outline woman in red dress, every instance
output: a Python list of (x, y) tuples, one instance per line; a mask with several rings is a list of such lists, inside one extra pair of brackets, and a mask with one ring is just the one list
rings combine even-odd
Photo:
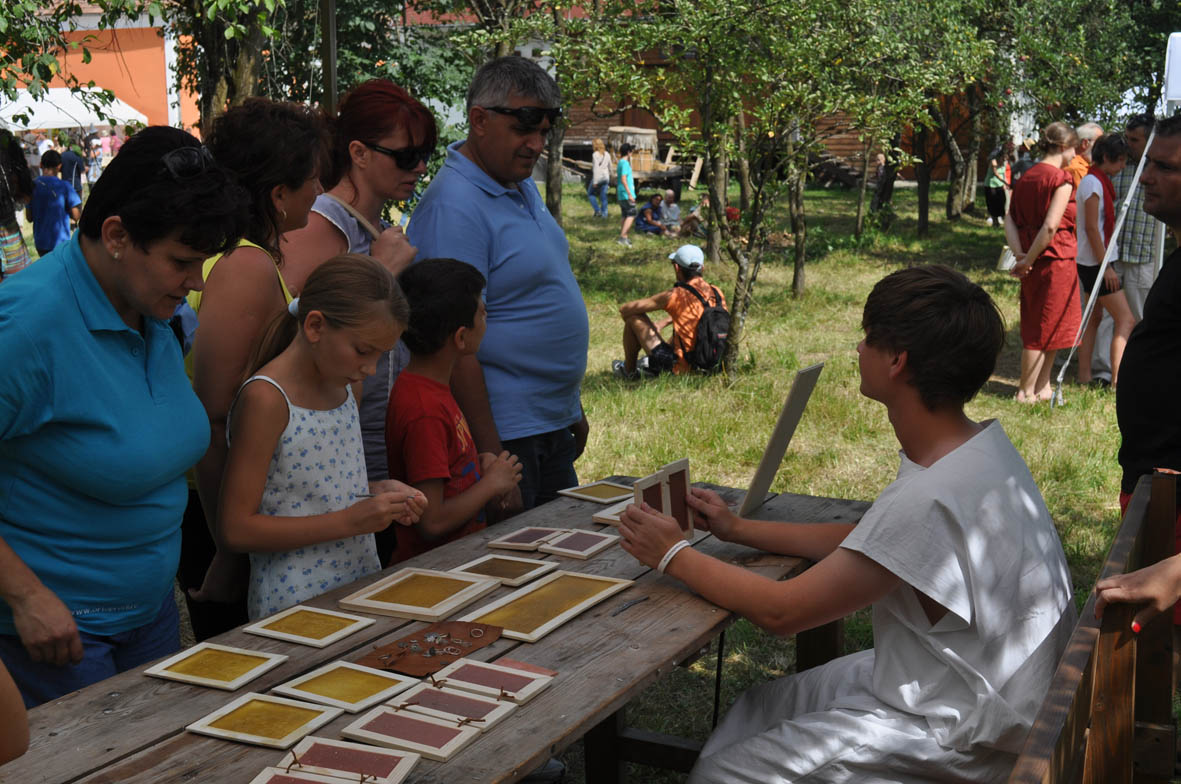
[(1041, 139), (1042, 159), (1025, 173), (1014, 187), (1005, 225), (1006, 239), (1017, 260), (1011, 274), (1021, 279), (1020, 316), (1022, 345), (1021, 376), (1016, 397), (1019, 402), (1032, 403), (1052, 398), (1050, 375), (1057, 350), (1072, 347), (1081, 319), (1077, 273), (1075, 269), (1076, 244), (1075, 229), (1076, 207), (1074, 203), (1072, 179), (1063, 169), (1073, 156), (1078, 137), (1074, 130), (1064, 123), (1054, 122), (1043, 130)]

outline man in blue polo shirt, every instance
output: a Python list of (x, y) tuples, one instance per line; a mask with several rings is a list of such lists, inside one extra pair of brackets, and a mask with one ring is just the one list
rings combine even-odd
[(516, 454), (522, 462), (521, 502), (526, 509), (556, 497), (556, 490), (578, 484), (573, 464), (585, 446), (588, 426), (580, 401), (580, 384), (585, 371), (589, 332), (586, 308), (569, 264), (567, 238), (544, 204), (530, 176), (553, 123), (561, 116), (560, 92), (554, 80), (536, 64), (517, 55), (492, 60), (478, 71), (467, 93), (469, 136), (449, 147), (446, 162), (425, 193), (410, 222), (407, 237), (418, 249), (417, 259), (452, 258), (474, 265), (486, 278), (487, 332), (477, 356), (461, 358), (452, 375), (452, 391), (468, 422), (479, 451), (497, 454), (503, 449)]

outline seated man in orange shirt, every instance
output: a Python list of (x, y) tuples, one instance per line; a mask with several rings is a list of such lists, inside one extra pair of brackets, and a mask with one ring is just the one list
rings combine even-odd
[[(670, 371), (678, 374), (688, 372), (691, 368), (686, 358), (695, 345), (698, 322), (705, 310), (702, 300), (713, 306), (725, 307), (725, 300), (720, 291), (703, 279), (704, 253), (697, 245), (684, 245), (668, 257), (673, 263), (676, 280), (674, 287), (652, 296), (620, 305), (620, 314), (624, 321), (623, 346), (625, 359), (611, 362), (614, 376), (630, 380), (639, 379), (642, 372), (649, 378)], [(659, 310), (665, 311), (669, 316), (656, 325), (647, 314)], [(671, 324), (673, 328), (672, 343), (665, 341), (660, 332)], [(641, 347), (646, 353), (645, 361), (637, 362)]]

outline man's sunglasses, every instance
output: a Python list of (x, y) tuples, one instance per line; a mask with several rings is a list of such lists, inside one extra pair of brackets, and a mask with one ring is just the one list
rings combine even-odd
[(494, 106), (481, 107), (496, 113), (513, 117), (526, 128), (534, 128), (540, 125), (543, 119), (548, 119), (553, 126), (563, 114), (562, 108), (521, 107), (513, 108)]
[(170, 176), (177, 181), (181, 181), (193, 178), (205, 172), (214, 162), (212, 155), (205, 145), (195, 145), (176, 148), (164, 154), (161, 158), (161, 163)]
[(392, 158), (397, 166), (404, 171), (413, 171), (421, 163), (426, 164), (432, 156), (433, 150), (428, 147), (409, 147), (398, 149), (394, 149), (367, 142), (363, 142), (368, 148)]

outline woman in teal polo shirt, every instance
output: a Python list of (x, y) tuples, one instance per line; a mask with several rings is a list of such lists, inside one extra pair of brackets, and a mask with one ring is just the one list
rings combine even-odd
[(200, 288), (203, 259), (233, 246), (245, 230), (246, 196), (194, 137), (173, 128), (151, 127), (130, 138), (94, 186), (74, 237), (20, 275), (0, 286), (0, 502), (0, 654), (29, 708), (178, 649), (178, 615), (171, 591), (179, 554), (180, 524), (187, 497), (185, 472), (204, 452), (209, 440), (209, 422), (185, 375), (179, 345), (168, 321), (190, 288)]

